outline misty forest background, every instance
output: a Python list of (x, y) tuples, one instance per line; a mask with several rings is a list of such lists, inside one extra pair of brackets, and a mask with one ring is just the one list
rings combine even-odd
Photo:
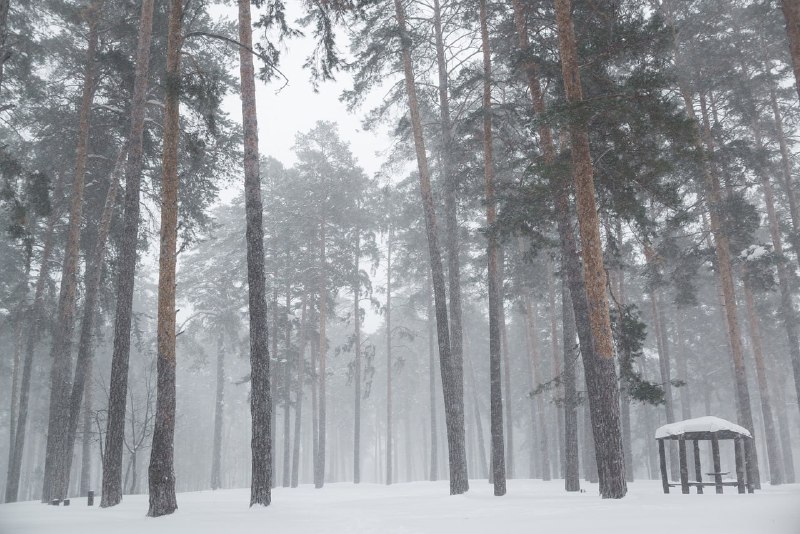
[[(506, 478), (564, 479), (563, 489), (576, 492), (584, 479), (598, 484), (602, 497), (623, 498), (628, 481), (660, 477), (654, 430), (663, 423), (712, 414), (744, 425), (755, 437), (746, 450), (753, 485), (794, 482), (800, 444), (800, 349), (797, 311), (800, 223), (796, 186), (800, 164), (800, 7), (795, 0), (510, 0), (307, 0), (291, 7), (278, 0), (219, 2), (200, 0), (0, 0), (0, 430), (0, 479), (6, 502), (101, 493), (102, 506), (117, 505), (125, 494), (150, 492), (150, 516), (173, 512), (176, 492), (252, 486), (251, 504), (270, 504), (270, 486), (346, 481), (387, 483), (449, 478), (451, 494), (488, 478), (502, 496)], [(341, 99), (371, 133), (391, 140), (370, 176), (351, 151), (347, 132), (328, 120), (296, 135), (292, 165), (277, 160), (258, 138), (256, 83), (291, 93), (292, 85), (332, 83), (345, 84)], [(304, 79), (285, 79), (280, 56), (299, 41), (314, 40)], [(233, 99), (243, 109), (241, 124), (224, 105)], [(672, 478), (677, 479), (677, 446), (670, 451)]]

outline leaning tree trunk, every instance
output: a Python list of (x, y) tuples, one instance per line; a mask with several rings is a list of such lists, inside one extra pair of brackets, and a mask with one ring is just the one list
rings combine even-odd
[(88, 258), (85, 276), (85, 284), (84, 306), (79, 339), (78, 355), (76, 363), (75, 374), (68, 406), (69, 413), (66, 430), (66, 441), (61, 452), (62, 456), (58, 461), (59, 471), (54, 474), (56, 486), (65, 496), (68, 492), (74, 445), (84, 392), (91, 372), (93, 352), (93, 335), (95, 327), (94, 320), (97, 313), (97, 301), (100, 289), (107, 241), (118, 190), (120, 176), (126, 152), (124, 146), (120, 151), (110, 178), (110, 182), (100, 220), (94, 249)]
[(224, 400), (225, 372), (225, 352), (224, 335), (220, 331), (217, 342), (216, 384), (213, 438), (212, 453), (211, 482), (211, 489), (215, 490), (221, 487), (222, 440), (223, 430)]
[[(623, 498), (627, 491), (624, 469), (624, 458), (621, 436), (619, 409), (619, 393), (613, 357), (614, 353), (606, 288), (606, 277), (595, 197), (593, 171), (586, 123), (580, 119), (574, 119), (569, 126), (572, 149), (572, 159), (579, 227), (583, 253), (585, 283), (594, 352), (594, 357), (584, 361), (598, 468), (601, 495), (605, 498)], [(577, 47), (572, 18), (570, 0), (555, 0), (556, 16), (565, 93), (569, 104), (579, 104), (583, 99), (578, 62)]]
[(781, 0), (782, 8), (786, 23), (786, 28), (796, 85), (799, 98), (800, 96), (800, 7), (797, 0)]
[(131, 127), (128, 142), (128, 156), (125, 169), (125, 190), (123, 223), (116, 289), (116, 303), (106, 433), (102, 467), (101, 507), (113, 506), (121, 502), (123, 493), (122, 482), (122, 461), (124, 440), (133, 298), (137, 253), (140, 204), (140, 196), (143, 155), (143, 137), (153, 19), (154, 0), (143, 0), (140, 15), (133, 94), (131, 109)]
[(506, 485), (503, 416), (501, 359), (501, 340), (500, 309), (502, 301), (498, 268), (498, 246), (497, 239), (492, 137), (491, 80), (491, 54), (489, 43), (486, 0), (480, 0), (480, 19), (483, 61), (483, 141), (487, 234), (488, 240), (487, 251), (488, 265), (489, 329), (490, 408), (490, 421), (493, 483), (495, 496), (506, 495)]
[(93, 0), (87, 16), (89, 23), (88, 44), (80, 109), (76, 159), (70, 202), (69, 219), (63, 264), (57, 315), (50, 356), (52, 363), (48, 426), (42, 495), (42, 502), (48, 503), (52, 498), (61, 499), (67, 497), (66, 488), (60, 487), (58, 475), (61, 471), (67, 439), (72, 358), (71, 353), (77, 292), (77, 282), (82, 212), (89, 137), (91, 108), (94, 95), (95, 77), (95, 57), (98, 41), (98, 19), (103, 0)]
[[(36, 344), (41, 335), (42, 320), (45, 292), (49, 276), (51, 265), (50, 257), (53, 249), (56, 223), (60, 220), (61, 210), (54, 205), (47, 221), (43, 241), (43, 245), (40, 265), (34, 292), (33, 302), (28, 312), (28, 330), (25, 341), (25, 355), (23, 363), (19, 395), (18, 412), (15, 428), (15, 438), (8, 468), (5, 493), (5, 502), (16, 502), (18, 498), (23, 452), (25, 445), (32, 370)], [(53, 195), (54, 199), (61, 199), (63, 194), (64, 179), (60, 177), (56, 183)]]
[(175, 492), (174, 451), (175, 408), (176, 400), (175, 373), (176, 311), (175, 307), (178, 203), (178, 150), (180, 130), (180, 60), (182, 40), (181, 34), (183, 5), (183, 0), (171, 0), (168, 30), (166, 84), (163, 137), (161, 214), (157, 326), (157, 389), (156, 410), (148, 475), (149, 487), (149, 505), (148, 516), (157, 517), (173, 513), (177, 508)]
[(419, 173), (421, 199), (425, 217), (426, 231), (433, 284), (437, 324), (437, 331), (445, 407), (450, 471), (450, 494), (464, 494), (469, 488), (467, 473), (465, 446), (463, 400), (463, 379), (459, 371), (459, 362), (454, 359), (451, 350), (444, 276), (437, 232), (437, 226), (430, 181), (430, 177), (416, 92), (416, 88), (411, 58), (411, 41), (407, 30), (402, 0), (394, 0), (396, 16), (400, 37), (405, 83)]
[(252, 473), (250, 506), (257, 505), (267, 506), (271, 503), (272, 468), (272, 446), (271, 437), (272, 403), (270, 385), (270, 369), (267, 324), (266, 287), (264, 264), (264, 239), (259, 169), (258, 134), (254, 72), (252, 53), (252, 26), (249, 0), (239, 0), (239, 49), (242, 111), (244, 135), (244, 161), (247, 256), (250, 326), (249, 330), (251, 374)]
[(441, 171), (444, 181), (445, 235), (447, 254), (449, 301), (449, 315), (450, 349), (453, 373), (453, 382), (456, 401), (455, 408), (459, 410), (459, 420), (464, 421), (463, 364), (463, 338), (461, 292), (460, 259), (457, 191), (458, 187), (458, 179), (452, 168), (451, 158), (454, 145), (449, 102), (449, 81), (446, 60), (441, 18), (441, 8), (438, 0), (434, 0), (434, 33), (436, 48), (440, 110), (441, 148)]

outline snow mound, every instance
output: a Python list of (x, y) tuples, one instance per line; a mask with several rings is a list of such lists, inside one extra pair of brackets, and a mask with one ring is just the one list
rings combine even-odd
[(713, 416), (705, 416), (681, 421), (665, 425), (658, 428), (655, 433), (655, 439), (661, 439), (696, 432), (710, 432), (714, 433), (722, 431), (727, 431), (746, 436), (752, 437), (749, 431), (743, 427), (721, 418)]

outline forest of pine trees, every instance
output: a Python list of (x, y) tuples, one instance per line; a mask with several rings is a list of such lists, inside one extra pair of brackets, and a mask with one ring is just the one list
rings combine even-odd
[[(800, 4), (795, 0), (313, 0), (295, 4), (273, 0), (0, 0), (0, 482), (5, 502), (36, 500), (48, 503), (96, 492), (101, 508), (115, 507), (131, 494), (148, 493), (150, 517), (172, 514), (181, 505), (180, 491), (250, 487), (250, 507), (271, 505), (273, 488), (334, 482), (377, 483), (448, 480), (451, 496), (489, 480), (497, 497), (513, 492), (512, 479), (557, 481), (558, 491), (577, 492), (596, 482), (600, 497), (621, 500), (634, 480), (660, 478), (656, 427), (709, 414), (737, 423), (754, 437), (744, 441), (748, 483), (756, 487), (794, 483), (800, 444), (800, 224)], [(309, 113), (297, 99), (297, 124), (275, 122), (264, 91), (288, 96), (306, 84), (316, 91), (333, 85), (344, 108), (376, 142), (364, 151), (341, 124)], [(285, 76), (284, 66), (298, 42), (308, 51), (302, 78)], [(264, 131), (293, 138), (290, 157), (278, 158)], [(678, 442), (666, 444), (671, 481), (680, 481)]]

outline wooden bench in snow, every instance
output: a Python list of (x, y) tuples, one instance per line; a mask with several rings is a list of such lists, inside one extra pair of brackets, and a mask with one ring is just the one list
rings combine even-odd
[[(665, 447), (665, 440), (674, 440), (679, 442), (680, 484), (683, 494), (689, 494), (691, 486), (695, 486), (699, 494), (703, 493), (703, 486), (715, 486), (718, 494), (723, 493), (723, 486), (737, 486), (739, 493), (753, 492), (753, 474), (748, 465), (744, 449), (744, 440), (753, 438), (748, 430), (727, 420), (712, 416), (704, 416), (664, 425), (656, 430), (655, 437), (659, 444), (660, 468), (664, 493), (669, 493), (669, 488), (678, 485), (669, 483)], [(736, 470), (736, 482), (723, 482), (722, 477), (728, 472), (721, 472), (719, 444), (719, 440), (733, 440)], [(714, 471), (706, 474), (714, 477), (714, 483), (703, 483), (701, 471), (699, 441), (711, 441)], [(689, 482), (686, 455), (686, 440), (693, 441), (695, 477), (697, 482)]]

